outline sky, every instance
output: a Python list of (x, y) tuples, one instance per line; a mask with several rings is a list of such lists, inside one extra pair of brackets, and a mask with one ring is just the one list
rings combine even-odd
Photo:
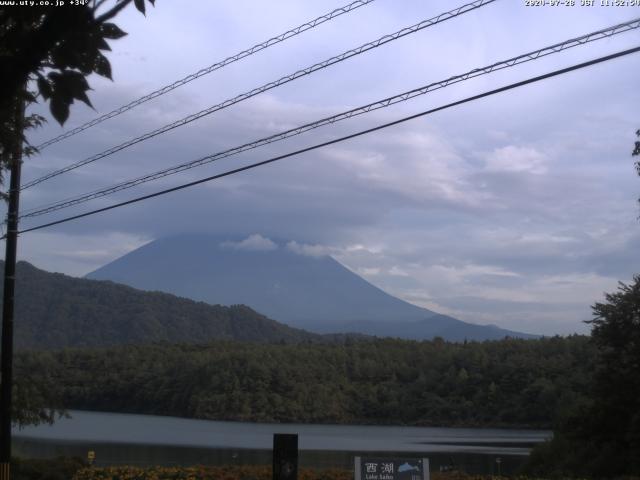
[[(267, 242), (272, 238), (296, 243), (301, 253), (327, 253), (381, 289), (413, 303), (467, 321), (544, 335), (588, 333), (592, 305), (638, 273), (640, 179), (635, 173), (631, 152), (638, 127), (640, 53), (442, 111), (367, 135), (142, 203), (25, 234), (20, 237), (18, 257), (46, 270), (81, 276), (156, 238), (186, 232), (201, 232)], [(564, 6), (527, 6), (525, 0), (501, 0), (403, 38), (260, 95), (22, 192), (22, 211), (207, 155), (489, 64), (639, 17), (640, 7), (622, 6)], [(70, 120), (62, 128), (53, 120), (28, 136), (35, 145), (200, 69), (345, 4), (338, 1), (182, 0), (178, 2), (159, 0), (145, 17), (131, 8), (116, 19), (129, 36), (110, 43), (114, 82), (91, 76), (93, 110), (81, 104), (72, 106)], [(24, 162), (23, 182), (32, 179), (350, 49), (464, 4), (448, 0), (379, 0), (202, 78), (51, 147)], [(640, 35), (636, 30), (457, 84), (408, 101), (85, 204), (21, 222), (23, 229), (183, 183), (349, 134), (524, 79), (639, 45)], [(46, 104), (33, 109), (46, 114)]]

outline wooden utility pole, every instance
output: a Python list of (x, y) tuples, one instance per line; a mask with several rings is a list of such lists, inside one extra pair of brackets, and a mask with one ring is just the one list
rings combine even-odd
[(25, 102), (22, 90), (20, 95), (16, 98), (13, 115), (13, 137), (14, 141), (11, 149), (9, 161), (10, 175), (10, 184), (7, 215), (7, 225), (2, 320), (1, 354), (0, 417), (0, 480), (10, 480), (12, 408), (12, 391), (13, 381), (12, 374), (15, 277), (17, 250), (17, 242), (20, 184), (21, 169), (22, 163)]

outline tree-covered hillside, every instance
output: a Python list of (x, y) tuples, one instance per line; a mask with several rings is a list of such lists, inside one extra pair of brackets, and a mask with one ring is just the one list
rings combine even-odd
[[(19, 262), (17, 269), (15, 343), (17, 348), (49, 348), (106, 346), (124, 344), (162, 342), (182, 342), (201, 343), (216, 339), (264, 342), (280, 342), (319, 341), (321, 336), (293, 328), (269, 319), (245, 306), (214, 306), (158, 292), (145, 292), (111, 282), (82, 279), (40, 270), (25, 262)], [(0, 269), (4, 267), (4, 262), (0, 262)]]
[(585, 394), (593, 364), (594, 349), (588, 337), (575, 337), (532, 340), (511, 339), (479, 343), (448, 343), (440, 340), (419, 342), (387, 339), (364, 342), (347, 341), (342, 344), (308, 344), (284, 345), (217, 342), (206, 345), (173, 345), (131, 346), (102, 349), (65, 350), (60, 352), (24, 352), (16, 358), (17, 373), (38, 372), (37, 382), (62, 407), (77, 409), (156, 414), (222, 420), (332, 423), (479, 426), (514, 426), (550, 427), (556, 417), (577, 403)]

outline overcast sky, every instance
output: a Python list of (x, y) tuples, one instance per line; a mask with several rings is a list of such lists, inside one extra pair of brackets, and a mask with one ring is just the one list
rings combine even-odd
[[(157, 237), (184, 232), (212, 232), (240, 239), (253, 235), (296, 242), (315, 252), (326, 252), (374, 284), (410, 302), (475, 323), (492, 323), (509, 329), (549, 335), (588, 331), (591, 305), (639, 272), (637, 258), (640, 250), (639, 185), (631, 155), (638, 118), (640, 55), (636, 54), (428, 116), (363, 137), (150, 201), (20, 236), (19, 256), (44, 269), (80, 276)], [(640, 7), (564, 6), (528, 7), (523, 0), (501, 0), (293, 82), (23, 192), (22, 210), (31, 208), (215, 152), (345, 110), (640, 16)], [(75, 104), (64, 130), (52, 120), (29, 138), (36, 144), (208, 65), (345, 4), (339, 1), (160, 0), (144, 17), (131, 8), (116, 21), (130, 35), (110, 44), (114, 82), (91, 77), (93, 109)], [(371, 4), (200, 79), (114, 119), (57, 144), (25, 162), (24, 182), (354, 47), (463, 4), (449, 0), (377, 0)], [(634, 31), (461, 83), (400, 104), (83, 205), (21, 223), (27, 227), (164, 188), (341, 136), (552, 70), (638, 45), (640, 34)]]

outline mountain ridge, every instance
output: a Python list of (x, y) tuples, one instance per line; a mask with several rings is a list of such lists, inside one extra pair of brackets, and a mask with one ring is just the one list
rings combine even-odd
[(290, 248), (290, 243), (281, 240), (275, 241), (254, 234), (244, 239), (198, 234), (183, 234), (155, 240), (88, 274), (86, 278), (117, 281), (143, 290), (158, 290), (213, 304), (245, 304), (269, 317), (291, 326), (319, 333), (357, 332), (368, 335), (387, 336), (414, 339), (429, 339), (438, 336), (451, 341), (499, 339), (508, 336), (533, 339), (537, 336), (490, 326), (472, 324), (416, 306), (389, 294), (357, 275), (328, 255), (305, 255)]
[(201, 343), (213, 340), (230, 340), (256, 342), (283, 342), (287, 343), (332, 341), (330, 337), (325, 337), (281, 324), (243, 305), (223, 306), (204, 303), (162, 292), (145, 292), (109, 281), (83, 279), (41, 270), (26, 262), (21, 261), (17, 263), (15, 309), (15, 344), (17, 349), (34, 348), (54, 349), (69, 347), (102, 347), (126, 344), (137, 344), (158, 342), (181, 343)]

